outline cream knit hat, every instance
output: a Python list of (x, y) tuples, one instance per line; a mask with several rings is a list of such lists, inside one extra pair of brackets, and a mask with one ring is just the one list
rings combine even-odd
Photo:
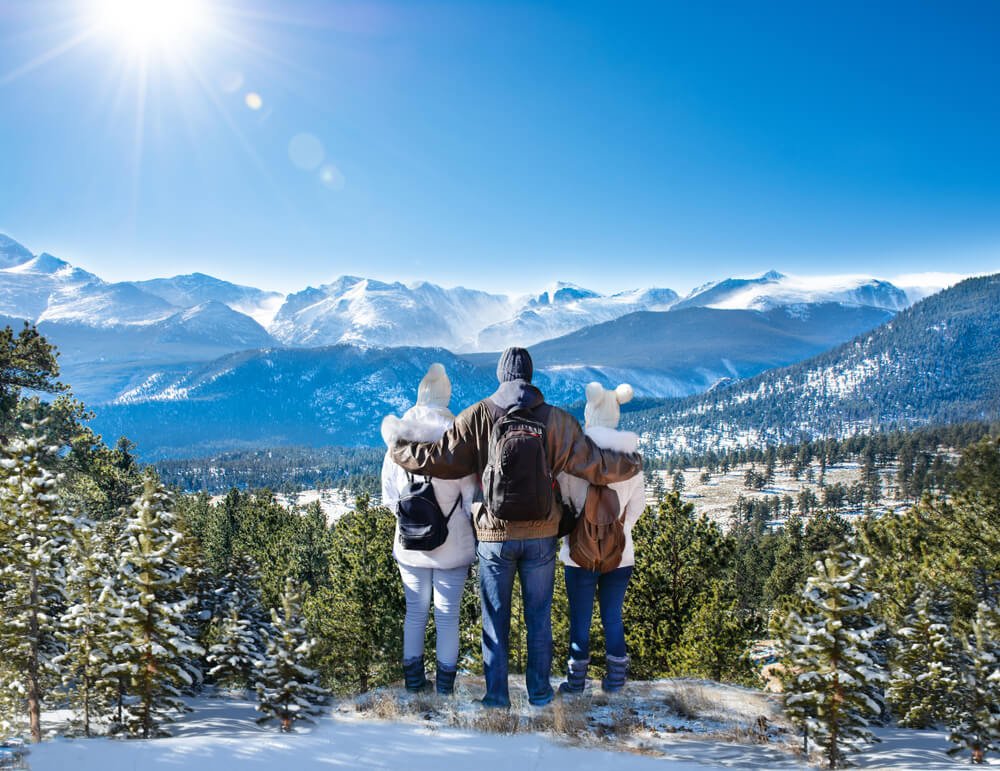
[(451, 398), (452, 387), (444, 366), (439, 363), (432, 363), (419, 385), (418, 390), (417, 404), (423, 406), (447, 409)]
[(622, 384), (613, 390), (606, 389), (598, 382), (591, 382), (586, 388), (585, 422), (587, 427), (596, 426), (613, 429), (617, 428), (620, 417), (620, 405), (632, 400), (634, 393), (632, 386), (628, 384)]

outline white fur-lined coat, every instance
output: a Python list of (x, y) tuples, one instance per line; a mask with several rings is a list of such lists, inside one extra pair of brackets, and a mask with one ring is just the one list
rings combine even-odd
[[(475, 559), (475, 537), (471, 522), (471, 504), (478, 487), (475, 474), (457, 480), (432, 479), (432, 485), (439, 505), (446, 517), (460, 494), (463, 498), (449, 520), (447, 541), (431, 552), (404, 549), (400, 546), (398, 523), (394, 537), (393, 555), (400, 564), (408, 566), (447, 569), (470, 565)], [(416, 404), (401, 417), (387, 416), (382, 422), (382, 434), (387, 446), (391, 447), (397, 437), (412, 441), (436, 442), (454, 422), (454, 415), (447, 410)], [(382, 468), (382, 504), (394, 511), (399, 498), (409, 483), (407, 473), (393, 461), (387, 451)]]
[[(619, 517), (624, 511), (625, 546), (619, 567), (633, 566), (635, 561), (632, 534), (633, 526), (644, 510), (646, 502), (644, 476), (641, 472), (627, 480), (609, 485), (617, 494), (620, 506)], [(585, 429), (585, 433), (601, 448), (627, 453), (636, 452), (638, 447), (638, 437), (635, 433), (597, 426), (590, 426)], [(558, 478), (563, 498), (573, 503), (577, 512), (582, 512), (589, 484), (586, 480), (565, 474), (560, 474)], [(569, 538), (565, 537), (559, 555), (560, 561), (569, 566), (579, 567), (569, 556)]]

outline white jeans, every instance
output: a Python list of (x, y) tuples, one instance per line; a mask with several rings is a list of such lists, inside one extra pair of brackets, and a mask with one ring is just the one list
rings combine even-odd
[(404, 625), (403, 659), (408, 660), (423, 656), (425, 632), (428, 619), (430, 602), (433, 593), (437, 659), (441, 664), (451, 667), (457, 665), (459, 649), (459, 613), (462, 594), (469, 569), (468, 565), (450, 569), (422, 567), (412, 567), (397, 563), (402, 579), (406, 604), (406, 613)]

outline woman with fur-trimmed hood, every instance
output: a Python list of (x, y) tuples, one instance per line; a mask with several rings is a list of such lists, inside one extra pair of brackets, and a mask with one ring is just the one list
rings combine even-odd
[[(435, 497), (443, 512), (449, 513), (447, 540), (433, 551), (420, 551), (402, 548), (397, 521), (393, 553), (398, 565), (404, 588), (406, 607), (404, 630), (403, 665), (407, 690), (414, 692), (430, 688), (424, 669), (424, 641), (430, 603), (433, 595), (437, 653), (436, 688), (440, 694), (453, 693), (459, 650), (459, 612), (461, 599), (470, 564), (476, 559), (476, 543), (470, 517), (471, 505), (478, 486), (475, 474), (459, 479), (431, 479)], [(436, 442), (454, 422), (455, 417), (448, 407), (451, 396), (451, 383), (442, 364), (433, 363), (419, 385), (417, 403), (400, 418), (388, 415), (382, 422), (382, 436), (389, 448), (398, 439), (423, 442)], [(404, 469), (395, 463), (387, 451), (382, 468), (382, 503), (393, 510), (412, 479)]]
[[(579, 566), (570, 556), (570, 537), (565, 538), (558, 558), (563, 563), (570, 618), (570, 653), (567, 665), (567, 680), (560, 685), (560, 692), (572, 694), (584, 691), (590, 658), (590, 632), (594, 600), (597, 595), (606, 642), (607, 673), (601, 684), (605, 691), (618, 691), (624, 686), (628, 667), (622, 611), (624, 599), (635, 561), (632, 533), (633, 526), (645, 508), (645, 485), (642, 472), (626, 480), (607, 485), (617, 494), (618, 516), (623, 524), (625, 539), (621, 560), (616, 569), (603, 573), (592, 571)], [(633, 388), (625, 383), (609, 391), (595, 381), (586, 386), (585, 433), (601, 449), (635, 454), (638, 448), (638, 437), (635, 433), (618, 430), (621, 405), (633, 399)], [(589, 484), (585, 479), (561, 473), (558, 478), (563, 498), (571, 502), (576, 512), (583, 512)]]

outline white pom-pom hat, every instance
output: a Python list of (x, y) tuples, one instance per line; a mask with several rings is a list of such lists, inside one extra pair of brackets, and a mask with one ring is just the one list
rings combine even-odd
[(634, 397), (634, 390), (630, 384), (622, 384), (613, 390), (605, 389), (600, 383), (592, 382), (586, 386), (585, 422), (587, 427), (601, 427), (613, 429), (617, 428), (620, 417), (620, 405), (627, 403)]
[(442, 409), (447, 409), (451, 399), (452, 387), (450, 380), (443, 365), (439, 363), (432, 363), (419, 385), (417, 401), (418, 405)]

